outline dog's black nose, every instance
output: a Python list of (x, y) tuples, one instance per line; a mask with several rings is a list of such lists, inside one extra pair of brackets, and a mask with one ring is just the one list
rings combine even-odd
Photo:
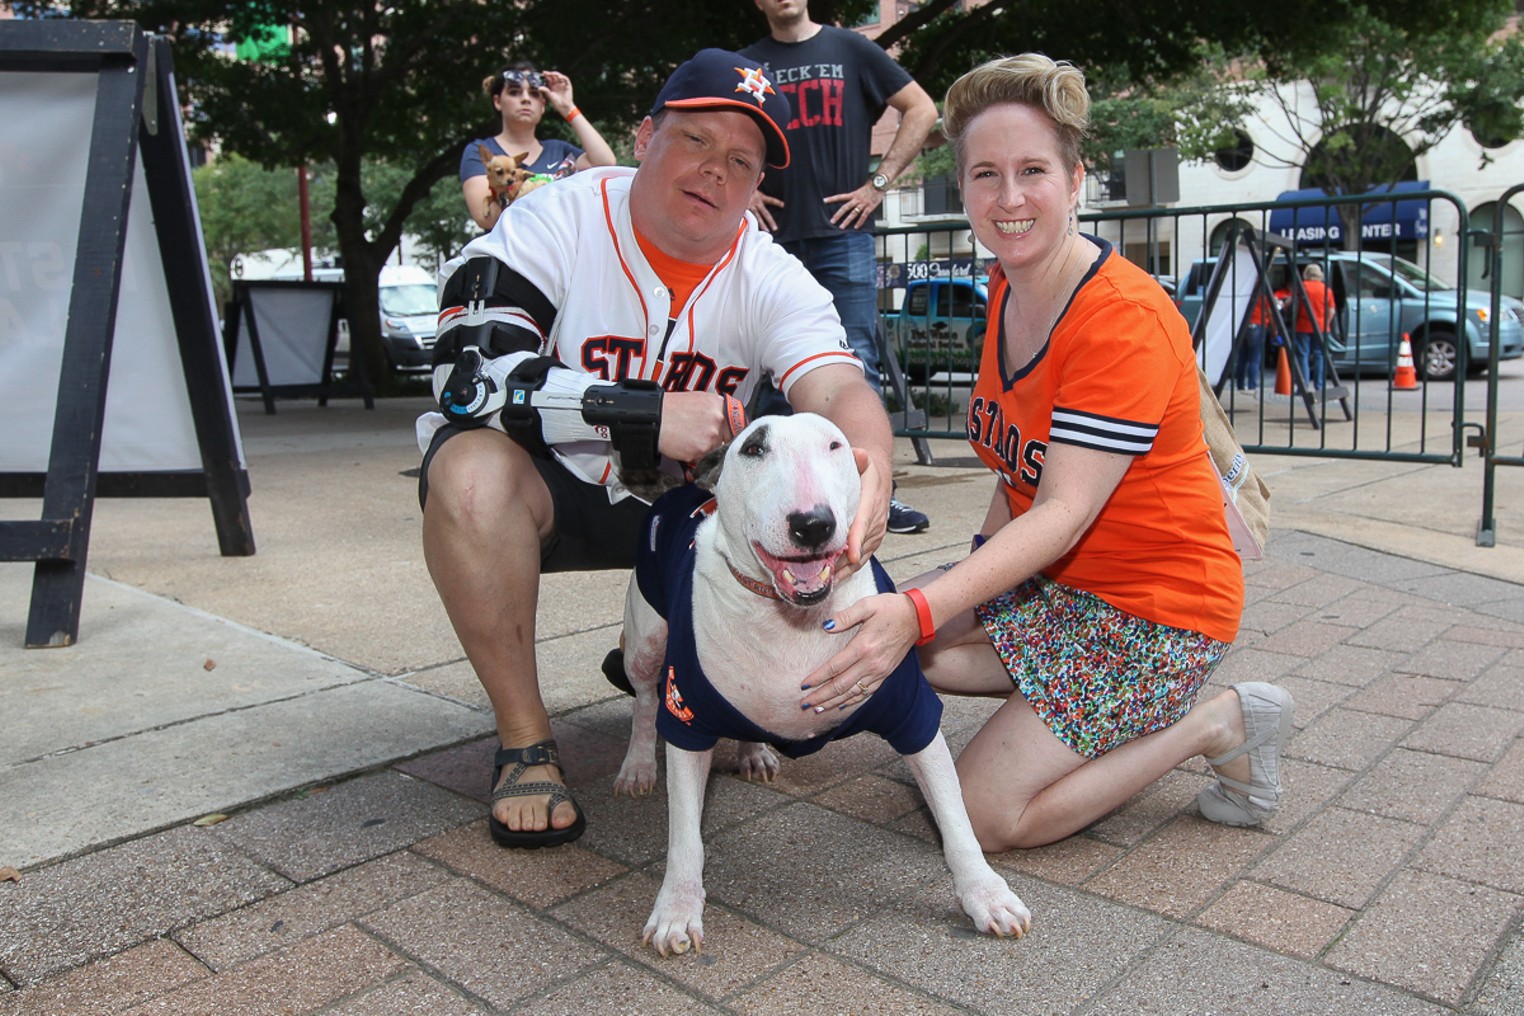
[(820, 547), (832, 538), (836, 529), (836, 522), (833, 511), (824, 506), (819, 506), (807, 512), (794, 512), (789, 514), (788, 519), (790, 535), (794, 543), (802, 548), (813, 549)]

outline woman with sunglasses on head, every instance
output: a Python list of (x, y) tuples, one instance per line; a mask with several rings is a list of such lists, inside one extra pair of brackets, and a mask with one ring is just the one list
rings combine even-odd
[[(483, 81), (483, 87), (501, 116), (502, 130), (493, 137), (473, 140), (465, 146), (460, 167), (463, 195), (472, 218), (484, 232), (493, 228), (503, 207), (490, 199), (490, 188), (479, 146), (485, 146), (492, 155), (524, 156), (520, 168), (557, 179), (591, 166), (614, 165), (617, 158), (608, 143), (574, 104), (572, 84), (566, 75), (555, 71), (538, 71), (528, 61), (511, 63)], [(580, 146), (555, 138), (540, 140), (535, 135), (548, 103), (575, 129)]]

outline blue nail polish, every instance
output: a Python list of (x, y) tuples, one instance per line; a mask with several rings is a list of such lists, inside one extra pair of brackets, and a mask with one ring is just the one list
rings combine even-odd
[(836, 627), (835, 619), (828, 619), (822, 623), (823, 629), (827, 631), (834, 631)]
[(802, 684), (800, 689), (806, 691), (810, 690), (812, 686), (809, 684)]
[(803, 711), (809, 711), (813, 706), (809, 703), (804, 703), (800, 706)]

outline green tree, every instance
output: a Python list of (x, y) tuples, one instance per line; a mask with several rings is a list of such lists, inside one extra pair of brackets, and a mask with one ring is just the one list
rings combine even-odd
[(1129, 69), (1112, 65), (1094, 70), (1087, 77), (1092, 95), (1091, 135), (1084, 147), (1088, 163), (1099, 170), (1112, 169), (1115, 156), (1128, 149), (1177, 147), (1185, 158), (1204, 158), (1233, 141), (1232, 126), (1244, 121), (1254, 108), (1251, 92), (1235, 76), (1235, 65), (1216, 44), (1198, 44), (1192, 66), (1167, 78), (1132, 79)]
[(1306, 184), (1341, 193), (1358, 193), (1404, 179), (1411, 171), (1414, 159), (1427, 153), (1470, 115), (1486, 117), (1492, 128), (1517, 131), (1524, 51), (1517, 36), (1494, 40), (1489, 38), (1503, 25), (1512, 3), (1497, 3), (1490, 17), (1467, 21), (1450, 19), (1421, 30), (1388, 19), (1378, 8), (1363, 8), (1343, 30), (1333, 33), (1328, 46), (1298, 68), (1258, 67), (1257, 92), (1275, 112), (1275, 125), (1292, 144)]
[[(193, 177), (215, 293), (220, 304), (231, 298), (232, 264), (238, 254), (273, 249), (300, 251), (300, 233), (297, 170), (266, 169), (232, 152), (194, 170)], [(462, 207), (459, 183), (453, 175), (439, 180), (407, 219), (403, 229), (418, 245), (410, 253), (430, 267), (457, 254), (476, 231)], [(387, 164), (368, 162), (362, 169), (362, 179), (368, 193), (386, 193), (404, 186), (411, 170)], [(335, 175), (331, 166), (309, 167), (309, 202), (316, 207), (332, 207)], [(336, 254), (336, 234), (331, 221), (319, 217), (312, 229), (314, 259), (323, 260)], [(375, 229), (381, 224), (368, 208), (365, 228)]]
[(474, 223), (465, 210), (458, 178), (453, 174), (435, 182), (429, 192), (415, 207), (406, 224), (406, 232), (416, 237), (418, 249), (415, 253), (419, 260), (427, 262), (431, 270), (434, 265), (458, 254), (461, 249), (477, 232)]
[[(362, 0), (357, 5), (317, 0), (294, 6), (269, 0), (32, 0), (12, 5), (20, 15), (130, 19), (173, 40), (178, 78), (184, 83), (192, 132), (272, 169), (307, 164), (332, 166), (332, 204), (313, 203), (315, 221), (330, 220), (343, 261), (355, 346), (373, 377), (385, 378), (375, 279), (417, 205), (456, 168), (462, 142), (498, 128), (479, 82), (511, 54), (570, 74), (581, 109), (614, 136), (636, 125), (672, 67), (703, 45), (742, 46), (766, 33), (765, 21), (752, 0), (523, 0), (495, 6), (464, 0)], [(1077, 7), (1071, 0), (999, 0), (966, 8), (953, 0), (931, 0), (880, 36), (881, 45), (903, 43), (902, 63), (936, 94), (959, 72), (993, 54), (1038, 48), (1087, 66), (1117, 65), (1139, 80), (1189, 68), (1199, 40), (1217, 41), (1233, 49), (1257, 47), (1280, 59), (1312, 43), (1325, 26), (1342, 22), (1353, 8), (1344, 0), (1288, 0), (1272, 5), (1242, 0), (1183, 5), (1174, 0), (1095, 0)], [(815, 0), (811, 12), (817, 20), (857, 24), (877, 8), (876, 0)], [(401, 185), (385, 192), (367, 190), (364, 166), (381, 161), (405, 170)], [(1427, 11), (1429, 0), (1390, 0), (1393, 11)], [(233, 48), (241, 43), (255, 59), (237, 59)], [(1451, 0), (1462, 9), (1484, 0)]]
[[(389, 379), (381, 344), (376, 281), (380, 268), (397, 244), (408, 214), (437, 179), (454, 167), (460, 138), (481, 125), (486, 107), (468, 85), (488, 72), (480, 68), (502, 57), (477, 43), (482, 8), (459, 2), (358, 6), (318, 3), (294, 9), (261, 0), (230, 3), (88, 0), (71, 8), (72, 13), (94, 17), (126, 17), (173, 40), (178, 76), (185, 82), (192, 132), (203, 139), (216, 139), (224, 153), (238, 153), (294, 178), (293, 166), (314, 166), (311, 206), (315, 241), (328, 229), (343, 260), (354, 348), (373, 378)], [(278, 49), (259, 61), (235, 59), (226, 45), (264, 37), (277, 25), (290, 39), (283, 56)], [(366, 165), (380, 157), (412, 169), (398, 187), (366, 191)], [(300, 237), (295, 224), (281, 246), (297, 246)]]
[[(1196, 66), (1183, 76), (1139, 83), (1122, 74), (1104, 80), (1114, 91), (1096, 104), (1101, 151), (1174, 143), (1186, 159), (1208, 159), (1234, 144), (1234, 131), (1255, 116), (1263, 118), (1270, 144), (1257, 146), (1255, 158), (1263, 164), (1301, 169), (1303, 185), (1346, 194), (1364, 193), (1413, 177), (1414, 162), (1461, 124), (1491, 142), (1520, 136), (1524, 70), (1524, 44), (1517, 35), (1499, 34), (1514, 6), (1507, 0), (1480, 0), (1454, 5), (1439, 5), (1419, 15), (1389, 5), (1354, 8), (1337, 24), (1320, 23), (1320, 39), (1293, 61), (1280, 54), (1200, 46)], [(1339, 206), (1345, 235), (1358, 236), (1361, 205)]]
[(275, 248), (297, 247), (300, 237), (297, 176), (294, 170), (268, 170), (234, 153), (197, 168), (192, 174), (214, 289), (220, 307), (231, 297), (230, 265), (239, 253)]
[[(1201, 45), (1209, 44), (1231, 53), (1250, 53), (1272, 67), (1296, 67), (1306, 54), (1327, 49), (1327, 35), (1357, 17), (1363, 6), (1356, 0), (1281, 0), (1273, 4), (1229, 0), (1213, 3), (1181, 3), (1176, 0), (993, 0), (971, 5), (958, 0), (928, 0), (876, 38), (880, 46), (902, 45), (901, 61), (933, 95), (940, 95), (956, 76), (981, 60), (1032, 50), (1075, 62), (1090, 74), (1104, 74), (1150, 90), (1199, 68)], [(1384, 0), (1383, 9), (1391, 22), (1411, 24), (1417, 31), (1446, 20), (1472, 21), (1478, 11), (1496, 6), (1496, 0), (1450, 0), (1442, 6), (1427, 0)]]

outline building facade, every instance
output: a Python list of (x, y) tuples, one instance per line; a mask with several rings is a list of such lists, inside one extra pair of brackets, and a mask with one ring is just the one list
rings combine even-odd
[[(1285, 111), (1313, 109), (1308, 82), (1283, 87), (1279, 100), (1263, 95), (1246, 121), (1236, 126), (1238, 144), (1209, 160), (1179, 164), (1177, 200), (1157, 206), (1158, 218), (1144, 229), (1135, 219), (1124, 223), (1105, 221), (1106, 214), (1131, 209), (1120, 170), (1089, 174), (1080, 212), (1104, 217), (1091, 227), (1119, 246), (1125, 256), (1159, 276), (1181, 276), (1195, 260), (1210, 254), (1235, 218), (1294, 237), (1300, 245), (1358, 246), (1353, 240), (1340, 237), (1336, 214), (1306, 209), (1299, 218), (1289, 210), (1235, 214), (1232, 206), (1252, 206), (1321, 195), (1305, 177), (1307, 156), (1299, 142), (1318, 143), (1316, 130), (1290, 129)], [(1402, 187), (1445, 192), (1447, 198), (1393, 200), (1368, 206), (1358, 245), (1414, 260), (1448, 284), (1460, 283), (1460, 248), (1468, 243), (1465, 271), (1468, 288), (1487, 289), (1492, 284), (1485, 247), (1462, 234), (1462, 209), (1470, 230), (1494, 230), (1494, 214), (1502, 207), (1503, 293), (1524, 298), (1524, 193), (1503, 196), (1524, 181), (1524, 138), (1478, 138), (1467, 127), (1458, 125), (1427, 151), (1414, 157)], [(918, 179), (912, 174), (886, 198), (881, 214), (881, 230), (891, 233), (912, 226), (929, 227), (920, 241), (880, 242), (881, 260), (970, 258), (981, 255), (967, 231), (933, 228), (960, 220), (963, 211), (953, 181), (940, 177)], [(878, 21), (853, 27), (872, 37), (913, 8), (902, 0), (881, 0)], [(898, 123), (891, 109), (874, 131), (875, 154), (883, 153)], [(1219, 209), (1185, 216), (1183, 209)]]

